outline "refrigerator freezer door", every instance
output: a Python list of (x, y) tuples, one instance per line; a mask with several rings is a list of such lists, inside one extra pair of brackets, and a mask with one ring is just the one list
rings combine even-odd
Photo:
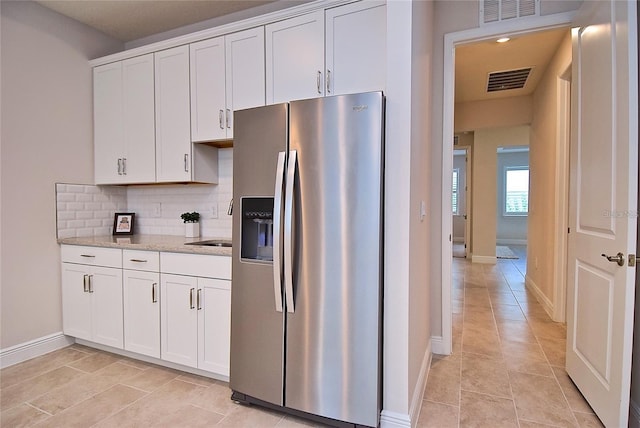
[[(266, 107), (244, 110), (235, 112), (234, 158), (233, 163), (234, 172), (233, 193), (235, 202), (233, 214), (232, 289), (230, 386), (232, 390), (278, 405), (283, 405), (283, 382), (284, 314), (276, 310), (274, 302), (282, 299), (282, 294), (276, 300), (276, 289), (282, 293), (282, 287), (274, 287), (274, 276), (273, 261), (241, 261), (241, 226), (243, 209), (242, 204), (243, 198), (256, 197), (274, 197), (274, 191), (279, 153), (287, 150), (288, 105), (280, 104)], [(283, 260), (277, 253), (273, 260)]]
[(383, 98), (381, 93), (367, 93), (291, 102), (290, 107), (290, 150), (297, 152), (298, 167), (294, 185), (293, 280), (295, 312), (287, 314), (285, 407), (361, 425), (377, 426), (380, 408), (381, 255), (383, 150)]

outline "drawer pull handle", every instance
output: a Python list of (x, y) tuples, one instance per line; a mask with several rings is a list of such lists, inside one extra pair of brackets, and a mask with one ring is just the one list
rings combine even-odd
[(82, 257), (89, 258), (95, 258), (96, 256), (94, 255), (84, 254), (79, 255)]
[(156, 292), (157, 283), (153, 283), (152, 286), (152, 303), (157, 303), (157, 290)]
[(147, 260), (141, 259), (130, 259), (131, 262), (144, 263), (148, 262)]

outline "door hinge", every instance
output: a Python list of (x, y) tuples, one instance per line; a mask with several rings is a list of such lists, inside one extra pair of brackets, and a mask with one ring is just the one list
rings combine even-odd
[(449, 237), (449, 241), (452, 242), (452, 236), (450, 233)]
[(569, 226), (567, 233), (568, 233), (569, 235), (571, 230)]
[(634, 254), (628, 254), (628, 266), (631, 267), (635, 267), (636, 263), (636, 255)]

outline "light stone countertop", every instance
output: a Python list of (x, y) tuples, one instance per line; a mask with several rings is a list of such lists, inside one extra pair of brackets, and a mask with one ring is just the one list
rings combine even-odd
[(134, 235), (127, 236), (114, 236), (110, 235), (86, 237), (75, 237), (58, 239), (58, 244), (104, 247), (137, 250), (186, 253), (211, 255), (228, 256), (232, 256), (232, 247), (226, 247), (204, 246), (194, 245), (185, 245), (186, 243), (203, 241), (208, 240), (219, 240), (225, 242), (232, 242), (228, 239), (222, 239), (211, 237), (185, 238), (181, 236), (163, 235)]

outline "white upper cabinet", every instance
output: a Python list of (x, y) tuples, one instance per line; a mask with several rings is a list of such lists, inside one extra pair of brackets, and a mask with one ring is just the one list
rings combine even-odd
[(364, 1), (326, 10), (326, 83), (327, 95), (335, 95), (373, 91), (384, 90), (386, 81), (386, 7), (384, 2)]
[(264, 27), (258, 27), (225, 36), (226, 60), (226, 80), (227, 138), (233, 138), (233, 111), (243, 109), (265, 105), (265, 64), (264, 41)]
[(225, 95), (225, 49), (224, 36), (191, 44), (190, 48), (191, 98), (191, 123), (192, 141), (206, 141), (226, 139), (225, 111), (226, 107)]
[(94, 116), (95, 184), (147, 183), (155, 181), (154, 89), (153, 53), (94, 68)]
[(224, 36), (190, 44), (191, 64), (191, 119), (192, 141), (197, 142), (231, 139), (233, 135), (233, 110), (260, 106), (265, 104), (264, 50), (264, 27), (260, 27)]
[(191, 158), (189, 64), (189, 47), (185, 45), (155, 53), (155, 108), (156, 130), (156, 174), (157, 182), (178, 182), (191, 180)]
[(362, 1), (304, 15), (271, 24), (266, 26), (266, 61), (267, 103), (270, 104), (300, 99), (342, 94), (384, 90), (386, 82), (386, 8), (385, 2), (371, 1)]
[(316, 12), (274, 23), (266, 26), (266, 96), (267, 104), (274, 104), (297, 99), (304, 99), (324, 96), (325, 87), (324, 82), (324, 11), (320, 10)]

